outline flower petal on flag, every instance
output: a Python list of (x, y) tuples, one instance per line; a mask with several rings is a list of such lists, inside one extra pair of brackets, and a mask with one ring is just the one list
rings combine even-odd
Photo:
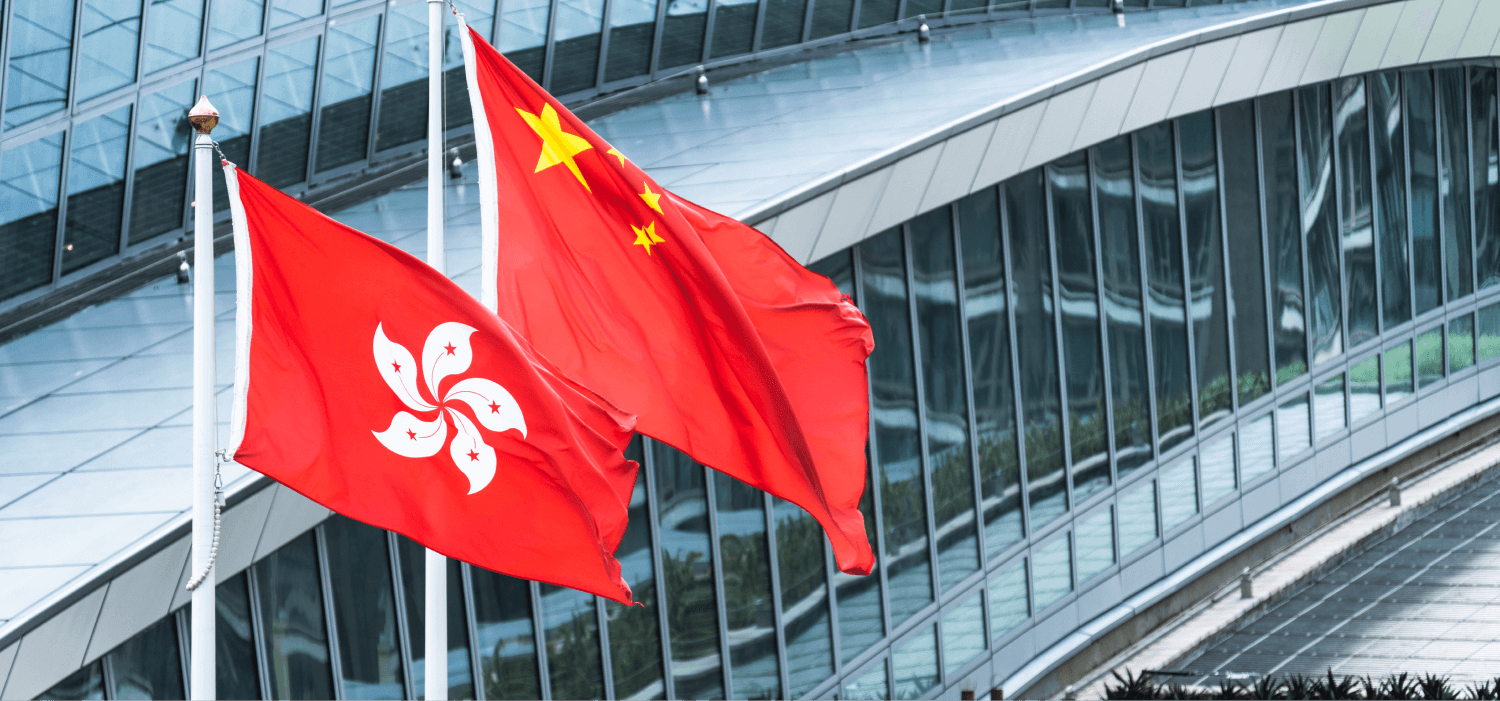
[(394, 416), (390, 427), (385, 432), (371, 432), (385, 447), (399, 455), (410, 458), (424, 458), (433, 456), (441, 450), (447, 438), (447, 426), (442, 414), (438, 414), (436, 420), (427, 422), (407, 412), (401, 411)]
[(449, 390), (444, 401), (458, 400), (468, 404), (474, 412), (479, 422), (484, 428), (497, 433), (510, 429), (518, 429), (524, 439), (527, 431), (522, 411), (510, 393), (502, 386), (490, 380), (482, 378), (467, 378), (460, 381)]
[(452, 417), (455, 425), (459, 430), (449, 447), (450, 455), (458, 467), (470, 480), (470, 495), (478, 492), (489, 484), (495, 474), (497, 461), (494, 449), (484, 442), (477, 428), (463, 413), (448, 407), (447, 411)]
[(442, 396), (438, 390), (442, 380), (448, 376), (466, 371), (472, 362), (472, 351), (468, 337), (475, 332), (475, 328), (456, 322), (447, 322), (439, 325), (430, 332), (423, 349), (423, 369), (431, 395), (435, 398)]
[[(415, 411), (431, 411), (437, 407), (428, 403), (421, 396), (417, 377), (420, 369), (416, 365), (413, 356), (402, 346), (388, 339), (383, 330), (383, 325), (378, 324), (373, 344), (375, 361), (382, 377), (400, 400), (409, 408)], [(433, 393), (434, 399), (439, 395)]]

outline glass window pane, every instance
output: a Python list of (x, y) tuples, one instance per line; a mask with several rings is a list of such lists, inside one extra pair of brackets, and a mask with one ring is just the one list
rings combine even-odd
[(1079, 582), (1086, 581), (1115, 563), (1113, 507), (1106, 507), (1081, 521), (1077, 526)]
[(1301, 394), (1282, 404), (1276, 408), (1277, 440), (1280, 458), (1284, 465), (1287, 459), (1298, 455), (1311, 447), (1308, 398), (1306, 394)]
[(1369, 124), (1366, 112), (1365, 79), (1359, 77), (1337, 81), (1334, 85), (1334, 134), (1338, 156), (1338, 187), (1340, 211), (1340, 240), (1343, 251), (1348, 300), (1348, 340), (1351, 349), (1378, 335), (1372, 198), (1370, 179), (1371, 174)]
[(1411, 319), (1406, 222), (1406, 187), (1405, 142), (1399, 73), (1390, 72), (1369, 76), (1371, 118), (1373, 125), (1373, 159), (1377, 197), (1379, 251), (1381, 274), (1382, 318), (1387, 328)]
[(1317, 383), (1314, 392), (1314, 415), (1316, 426), (1316, 440), (1320, 442), (1345, 428), (1345, 390), (1344, 375), (1340, 374)]
[(1360, 420), (1377, 412), (1381, 407), (1379, 361), (1379, 355), (1369, 357), (1350, 368), (1350, 415), (1351, 425), (1357, 424)]
[(1211, 505), (1236, 490), (1234, 433), (1223, 433), (1200, 448), (1202, 481), (1203, 485), (1203, 502), (1205, 506)]
[(380, 20), (378, 15), (345, 24), (339, 23), (328, 30), (328, 55), (324, 61), (323, 84), (320, 96), (320, 124), (316, 171), (321, 172), (364, 160), (368, 141), (373, 73)]
[(892, 662), (894, 671), (895, 689), (894, 699), (918, 699), (938, 684), (937, 650), (935, 628), (929, 627), (910, 638), (892, 653)]
[[(471, 124), (473, 120), (463, 63), (461, 41), (456, 22), (446, 20), (444, 27), (443, 92), (444, 102), (443, 107), (445, 128), (450, 130), (465, 125)], [(474, 2), (459, 0), (456, 4), (460, 12), (465, 15), (467, 25), (486, 38), (493, 35), (495, 5), (494, 0)]]
[[(651, 518), (647, 497), (646, 474), (643, 468), (638, 473), (628, 512), (628, 525), (615, 555), (622, 567), (622, 577), (631, 588), (638, 606), (627, 606), (611, 601), (606, 602), (615, 698), (662, 698), (665, 693), (661, 660), (662, 654), (656, 598), (657, 579), (654, 568), (654, 553), (649, 523)], [(636, 435), (625, 452), (625, 457), (644, 465), (642, 438)]]
[[(603, 0), (559, 0), (554, 40), (553, 59), (550, 89), (553, 94), (562, 95), (594, 87), (596, 83), (603, 12)], [(701, 55), (703, 20), (707, 13), (701, 11), (703, 0), (692, 0), (699, 3), (698, 47)], [(669, 32), (665, 38), (670, 40), (673, 35)]]
[(1230, 415), (1233, 391), (1229, 374), (1228, 310), (1224, 286), (1224, 254), (1221, 221), (1217, 147), (1213, 112), (1205, 111), (1179, 120), (1182, 155), (1182, 177), (1186, 218), (1187, 249), (1194, 345), (1197, 375), (1200, 427)]
[(92, 700), (105, 698), (102, 661), (95, 661), (70, 675), (50, 689), (37, 696), (38, 700), (64, 699), (71, 700)]
[(1063, 458), (1059, 377), (1053, 309), (1051, 264), (1042, 170), (1036, 169), (1012, 178), (1005, 186), (1008, 231), (1011, 245), (1015, 325), (1018, 338), (1029, 339), (1018, 346), (1028, 482), (1031, 522), (1033, 528), (1040, 528), (1065, 513), (1068, 507)]
[(1036, 611), (1044, 611), (1054, 603), (1072, 591), (1072, 570), (1069, 548), (1072, 533), (1065, 533), (1035, 551), (1033, 576)]
[[(850, 31), (853, 14), (854, 4), (853, 0), (822, 0), (814, 3), (811, 33), (811, 39), (823, 38)], [(954, 8), (958, 9), (963, 0), (954, 3)]]
[(992, 634), (997, 641), (1030, 617), (1030, 611), (1026, 571), (1026, 558), (1020, 558), (992, 578), (989, 583), (990, 616)]
[(209, 50), (217, 49), (261, 34), (264, 11), (264, 0), (213, 0), (209, 34)]
[(150, 73), (182, 63), (199, 55), (204, 5), (204, 0), (149, 0), (149, 28), (145, 53), (145, 72)]
[(1387, 350), (1384, 355), (1385, 389), (1387, 407), (1411, 395), (1414, 391), (1413, 378), (1411, 344), (1408, 342)]
[(1331, 138), (1331, 107), (1327, 85), (1304, 88), (1298, 91), (1298, 123), (1302, 147), (1299, 165), (1301, 200), (1305, 220), (1309, 286), (1309, 313), (1311, 325), (1313, 363), (1323, 362), (1343, 352), (1342, 307), (1334, 201), (1330, 196), (1333, 173)]
[(1493, 304), (1478, 310), (1477, 317), (1476, 360), (1482, 362), (1500, 354), (1500, 304)]
[(873, 442), (878, 460), (878, 478), (881, 491), (886, 554), (893, 622), (898, 624), (932, 600), (929, 554), (927, 543), (927, 519), (916, 412), (915, 381), (902, 235), (899, 226), (861, 243), (858, 247), (863, 281), (861, 302), (880, 351), (872, 354), (868, 361), (872, 396)]
[(1241, 426), (1240, 434), (1240, 472), (1242, 483), (1247, 483), (1266, 473), (1275, 470), (1273, 429), (1271, 413), (1267, 413)]
[(1439, 228), (1436, 126), (1433, 78), (1429, 70), (1405, 72), (1407, 115), (1410, 120), (1410, 148), (1412, 221), (1411, 226), (1413, 265), (1415, 276), (1415, 308), (1418, 315), (1438, 306), (1442, 301), (1439, 283), (1441, 257), (1438, 235)]
[(58, 221), (58, 196), (64, 132), (56, 133), (0, 152), (0, 250), (6, 253), (0, 257), (0, 299), (8, 298), (51, 282)]
[(1469, 184), (1469, 140), (1465, 101), (1465, 84), (1464, 67), (1437, 69), (1437, 80), (1439, 88), (1441, 125), (1439, 130), (1440, 148), (1439, 190), (1442, 194), (1443, 218), (1443, 245), (1445, 253), (1447, 299), (1451, 301), (1473, 293), (1473, 270), (1471, 260)]
[(6, 86), (5, 127), (12, 128), (63, 109), (66, 105), (69, 83), (74, 3), (49, 0), (15, 0), (11, 15), (10, 38), (10, 67)]
[(1107, 321), (1117, 472), (1121, 479), (1152, 458), (1154, 453), (1150, 420), (1150, 384), (1147, 372), (1142, 298), (1139, 241), (1137, 229), (1134, 177), (1129, 136), (1122, 136), (1097, 146), (1094, 152), (1096, 192), (1102, 254), (1105, 314)]
[(980, 591), (976, 590), (967, 600), (944, 612), (942, 618), (942, 636), (945, 673), (951, 676), (957, 673), (968, 663), (982, 653), (986, 649), (984, 633), (984, 614)]
[(182, 227), (186, 202), (187, 179), (192, 130), (186, 119), (186, 113), (195, 100), (196, 81), (191, 80), (140, 98), (133, 157), (134, 177), (130, 222), (129, 245), (136, 245), (153, 237)]
[(273, 0), (271, 12), (271, 24), (273, 28), (278, 27), (322, 14), (323, 10), (323, 0)]
[(957, 271), (951, 210), (944, 206), (921, 216), (910, 223), (913, 273), (922, 371), (927, 440), (927, 456), (933, 492), (933, 510), (938, 535), (939, 578), (944, 592), (978, 570), (979, 558), (976, 522), (974, 518), (974, 477), (969, 440), (968, 401), (958, 305)]
[(862, 29), (882, 24), (893, 22), (897, 19), (897, 12), (899, 8), (898, 0), (863, 0), (860, 4), (858, 23), (858, 28)]
[(881, 660), (855, 681), (844, 683), (842, 698), (852, 700), (882, 700), (891, 698), (887, 679), (885, 661)]
[[(807, 0), (767, 0), (760, 46), (761, 50), (781, 47), (797, 43), (801, 41), (807, 4)], [(894, 20), (895, 0), (873, 0), (882, 7), (889, 6), (888, 12)], [(869, 12), (870, 2), (864, 2), (862, 12)]]
[[(413, 659), (411, 664), (413, 684), (420, 699), (425, 695), (425, 569), (426, 548), (402, 535), (397, 540), (406, 611), (409, 645)], [(474, 694), (469, 651), (468, 630), (462, 570), (459, 561), (447, 559), (447, 606), (449, 698), (472, 698)]]
[(257, 699), (261, 697), (260, 681), (251, 621), (252, 617), (250, 604), (247, 573), (243, 572), (216, 586), (215, 598), (216, 620), (215, 628), (216, 682), (217, 696), (227, 699)]
[(480, 662), (480, 677), (485, 697), (489, 699), (534, 699), (540, 696), (530, 589), (526, 581), (474, 567), (470, 569), (477, 644)]
[(554, 697), (561, 699), (583, 699), (604, 698), (602, 663), (595, 596), (576, 590), (542, 583), (540, 591), (545, 648), (547, 652), (549, 680)]
[[(520, 69), (535, 81), (542, 81), (546, 33), (549, 20), (551, 2), (547, 0), (518, 0), (503, 4), (498, 49)], [(629, 12), (638, 0), (628, 0), (622, 8), (616, 8), (615, 12)], [(651, 15), (653, 23), (655, 18), (654, 3)], [(650, 38), (647, 43), (649, 51)]]
[(306, 177), (312, 118), (312, 104), (316, 65), (320, 38), (314, 37), (307, 40), (267, 51), (267, 65), (261, 110), (260, 144), (274, 147), (261, 146), (257, 155), (255, 173), (259, 178), (275, 187), (286, 187), (303, 181)]
[[(711, 51), (711, 58), (719, 58), (749, 53), (752, 47), (758, 3), (756, 0), (715, 0), (714, 23)], [(834, 0), (833, 5), (846, 5), (852, 10), (852, 0)], [(848, 21), (847, 10), (843, 25), (847, 31)]]
[(1023, 535), (1009, 328), (997, 190), (988, 188), (957, 202), (965, 292), (965, 310), (972, 377), (971, 382), (975, 412), (986, 544), (991, 555), (1018, 541)]
[[(783, 697), (780, 690), (769, 553), (767, 546), (764, 493), (720, 472), (713, 472), (715, 497), (733, 685), (732, 698), (767, 699)], [(794, 505), (781, 502), (777, 510), (788, 517), (776, 524), (783, 590), (787, 591), (789, 582), (800, 598), (813, 605), (796, 606), (789, 602), (784, 609), (790, 613), (813, 608), (799, 620), (814, 623), (812, 634), (803, 638), (821, 638), (821, 644), (806, 645), (814, 658), (810, 669), (820, 681), (832, 672), (832, 655), (827, 603), (827, 585), (821, 534), (815, 521)], [(789, 673), (796, 674), (800, 662), (789, 653)], [(793, 630), (789, 620), (786, 627), (789, 648)]]
[(1447, 343), (1449, 372), (1454, 373), (1474, 365), (1474, 315), (1465, 315), (1448, 321), (1448, 336)]
[(1149, 290), (1149, 313), (1155, 373), (1158, 431), (1162, 451), (1170, 449), (1193, 434), (1188, 351), (1185, 322), (1186, 314), (1183, 279), (1182, 244), (1177, 192), (1177, 172), (1172, 123), (1166, 122), (1137, 132), (1142, 190), (1141, 195)]
[(138, 39), (141, 19), (141, 0), (90, 0), (85, 3), (81, 32), (80, 61), (77, 90), (77, 101), (81, 102), (109, 91), (135, 82)]
[(1047, 168), (1055, 230), (1062, 315), (1063, 344), (1067, 387), (1067, 404), (1075, 502), (1082, 501), (1110, 484), (1107, 426), (1104, 414), (1102, 354), (1099, 335), (1098, 300), (1094, 254), (1093, 214), (1090, 201), (1089, 167), (1086, 151), (1057, 160)]
[(1297, 156), (1291, 93), (1280, 93), (1259, 99), (1268, 236), (1272, 266), (1272, 317), (1276, 362), (1276, 378), (1279, 385), (1307, 371), (1306, 343), (1303, 306), (1301, 230), (1297, 184)]
[(69, 175), (62, 272), (66, 274), (113, 255), (119, 251), (124, 199), (125, 162), (130, 116), (130, 105), (74, 126)]
[(706, 0), (668, 0), (667, 12), (663, 29), (664, 34), (659, 57), (659, 69), (668, 69), (701, 61), (706, 23)]
[(309, 532), (285, 545), (253, 566), (257, 583), (265, 658), (270, 666), (271, 697), (279, 699), (331, 699), (333, 693), (325, 615), (314, 533)]
[(1442, 331), (1442, 326), (1438, 325), (1419, 333), (1416, 339), (1417, 373), (1419, 388), (1428, 386), (1442, 379), (1444, 375), (1444, 359)]
[(419, 0), (391, 7), (387, 15), (384, 57), (381, 69), (381, 98), (375, 139), (377, 151), (391, 148), (422, 140), (426, 136), (428, 59), (427, 50), (427, 4)]
[(1500, 283), (1500, 107), (1497, 103), (1497, 70), (1492, 67), (1470, 66), (1470, 126), (1473, 142), (1471, 173), (1474, 200), (1476, 260), (1478, 287), (1483, 289)]
[[(833, 673), (831, 633), (828, 618), (826, 574), (822, 531), (814, 519), (798, 506), (775, 498), (774, 509), (788, 671), (792, 698), (802, 696)], [(775, 698), (774, 687), (768, 685), (767, 690)]]
[(108, 654), (113, 680), (112, 699), (175, 699), (184, 697), (182, 666), (175, 616), (170, 615), (159, 620), (125, 642)]
[(662, 542), (661, 546), (667, 599), (672, 604), (668, 612), (674, 686), (677, 696), (685, 698), (723, 698), (717, 615), (708, 530), (704, 468), (677, 450), (655, 442), (653, 459)]
[(1119, 504), (1121, 516), (1121, 551), (1125, 554), (1130, 554), (1156, 539), (1158, 535), (1157, 508), (1155, 481), (1147, 480), (1138, 484), (1120, 497)]
[[(252, 120), (259, 58), (252, 58), (226, 67), (209, 71), (205, 79), (205, 92), (214, 96), (212, 100), (220, 113), (220, 120), (214, 131), (213, 136), (227, 160), (237, 163), (249, 163)], [(214, 190), (214, 211), (228, 210), (227, 188), (221, 168), (212, 168), (215, 177)], [(274, 150), (278, 145), (270, 144), (267, 150)]]
[(345, 694), (351, 698), (398, 699), (405, 696), (395, 615), (395, 597), (386, 532), (335, 514), (323, 525), (339, 644), (341, 678)]
[(1199, 513), (1198, 494), (1198, 482), (1195, 458), (1189, 457), (1180, 460), (1164, 469), (1161, 476), (1164, 485), (1171, 485), (1163, 489), (1162, 500), (1163, 527), (1167, 532)]
[(611, 5), (610, 32), (605, 74), (605, 81), (614, 81), (646, 74), (650, 68), (651, 53), (656, 24), (657, 0), (618, 0)]

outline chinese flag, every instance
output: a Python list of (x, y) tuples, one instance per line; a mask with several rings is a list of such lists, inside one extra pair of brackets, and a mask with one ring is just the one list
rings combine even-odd
[(805, 270), (759, 231), (670, 194), (465, 26), (461, 31), (478, 151), (485, 270), (482, 298), (564, 372), (639, 418), (638, 430), (685, 452), (698, 461), (805, 508), (828, 532), (840, 570), (867, 575), (874, 561), (858, 506), (865, 484), (869, 404), (865, 361), (874, 344), (868, 323), (828, 279)]
[(237, 356), (231, 439), (233, 458), (337, 512), (372, 525), (402, 533), (444, 555), (513, 576), (570, 587), (628, 604), (632, 596), (613, 555), (624, 533), (637, 465), (621, 457), (635, 420), (563, 376), (503, 322), (441, 274), (409, 254), (338, 223), (226, 163), (238, 267)]

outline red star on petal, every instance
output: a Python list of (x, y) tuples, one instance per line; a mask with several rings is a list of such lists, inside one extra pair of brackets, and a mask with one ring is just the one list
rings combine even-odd
[(488, 406), (491, 409), (492, 413), (498, 413), (499, 406), (498, 403), (492, 401)]
[(478, 456), (477, 452), (471, 450), (467, 455), (473, 461), (477, 461), (479, 456)]
[(416, 439), (416, 435), (414, 431), (409, 429), (407, 432), (408, 435), (411, 440), (415, 440)]
[(450, 343), (444, 346), (444, 347), (448, 355), (455, 355), (455, 347)]
[(393, 361), (392, 363), (394, 371), (395, 372), (399, 373), (401, 368), (401, 367), (398, 362)]

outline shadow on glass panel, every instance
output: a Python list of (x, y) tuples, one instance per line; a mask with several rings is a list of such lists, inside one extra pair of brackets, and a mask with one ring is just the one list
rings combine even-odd
[(311, 132), (313, 92), (320, 37), (314, 37), (297, 43), (267, 50), (265, 85), (261, 105), (260, 126), (260, 142), (254, 172), (262, 180), (275, 187), (282, 188), (301, 182), (306, 178)]
[(74, 3), (49, 0), (15, 0), (10, 19), (9, 76), (6, 94), (4, 123), (6, 128), (12, 128), (64, 109), (67, 103), (74, 18)]
[(1275, 376), (1278, 386), (1307, 372), (1307, 364), (1304, 308), (1301, 230), (1297, 184), (1297, 149), (1292, 97), (1290, 93), (1279, 93), (1258, 99), (1268, 238), (1271, 264), (1272, 298), (1271, 314), (1275, 355)]
[(219, 697), (227, 699), (261, 699), (260, 679), (252, 627), (252, 620), (247, 573), (243, 572), (217, 585), (215, 598), (216, 618), (215, 630), (216, 690)]
[(185, 115), (195, 99), (196, 81), (190, 80), (143, 97), (139, 101), (133, 160), (134, 177), (131, 201), (129, 244), (134, 245), (183, 226), (189, 155), (192, 132)]
[(641, 605), (628, 607), (612, 601), (605, 602), (615, 697), (623, 699), (664, 698), (665, 686), (663, 679), (654, 559), (643, 452), (642, 437), (635, 436), (625, 451), (625, 457), (641, 465), (628, 508), (629, 519), (625, 533), (615, 554), (622, 567), (622, 577), (631, 588), (634, 599)]
[(0, 300), (51, 283), (58, 222), (59, 186), (64, 132), (58, 132), (0, 152), (0, 250), (6, 253), (0, 257)]
[(339, 645), (340, 674), (345, 694), (350, 698), (399, 699), (405, 696), (400, 647), (396, 626), (395, 597), (386, 532), (335, 514), (323, 526)]
[(204, 5), (204, 0), (152, 0), (148, 4), (148, 29), (144, 61), (144, 72), (150, 73), (182, 63), (199, 55)]
[(1414, 392), (1413, 373), (1413, 360), (1410, 341), (1385, 351), (1383, 365), (1385, 376), (1385, 388), (1386, 406), (1391, 406), (1411, 396)]
[(1076, 529), (1077, 539), (1078, 581), (1082, 583), (1107, 569), (1117, 561), (1114, 545), (1114, 529), (1113, 506), (1107, 506), (1086, 517), (1079, 522)]
[(939, 677), (936, 632), (934, 626), (928, 626), (919, 633), (911, 637), (892, 652), (892, 665), (894, 672), (895, 685), (893, 699), (916, 699), (924, 697), (928, 691), (938, 685)]
[[(765, 494), (723, 473), (713, 472), (720, 554), (733, 683), (732, 698), (763, 699), (781, 698), (769, 551), (766, 532)], [(821, 602), (821, 636), (828, 638), (826, 572), (823, 566), (821, 533), (815, 522), (809, 534), (799, 519), (813, 521), (793, 505), (778, 502), (777, 510), (790, 516), (785, 523), (778, 522), (777, 533), (783, 591), (806, 595), (809, 582), (815, 586), (817, 597), (806, 597), (814, 606), (796, 606), (795, 611), (807, 609), (814, 618)], [(826, 662), (827, 670), (816, 677), (820, 681), (832, 671), (830, 650), (826, 641), (809, 662), (788, 655), (789, 672), (795, 680), (800, 664), (817, 670)], [(783, 599), (789, 612), (793, 609), (792, 599)], [(788, 628), (788, 646), (795, 646)]]
[(1228, 417), (1233, 409), (1233, 390), (1229, 366), (1228, 310), (1224, 284), (1224, 252), (1221, 225), (1218, 154), (1213, 112), (1207, 111), (1179, 119), (1182, 167), (1182, 182), (1187, 241), (1186, 258), (1189, 276), (1192, 319), (1200, 427)]
[(1164, 452), (1194, 435), (1193, 410), (1189, 375), (1192, 359), (1188, 352), (1181, 234), (1178, 205), (1176, 151), (1173, 141), (1173, 125), (1169, 122), (1140, 130), (1136, 135), (1140, 170), (1143, 235), (1146, 245), (1148, 311), (1155, 373), (1157, 422), (1160, 450)]
[(948, 608), (942, 616), (942, 640), (945, 672), (950, 678), (985, 651), (984, 614), (980, 590), (976, 590), (969, 598), (956, 606)]
[(360, 161), (365, 160), (370, 130), (370, 113), (377, 45), (381, 17), (377, 15), (329, 27), (322, 86), (320, 91), (319, 128), (315, 170), (321, 172)]
[(662, 443), (653, 443), (653, 465), (661, 538), (661, 553), (673, 671), (673, 688), (679, 698), (718, 698), (724, 696), (713, 567), (707, 513), (705, 469), (682, 453)]
[(1265, 275), (1260, 204), (1260, 176), (1255, 135), (1254, 102), (1244, 101), (1218, 109), (1227, 229), (1229, 277), (1233, 302), (1230, 308), (1231, 324), (1234, 330), (1234, 354), (1238, 376), (1235, 381), (1240, 406), (1252, 401), (1270, 392), (1270, 366), (1265, 299)]
[[(425, 698), (425, 566), (426, 548), (404, 536), (397, 536), (402, 586), (405, 603), (409, 646), (412, 658), (412, 683), (419, 699)], [(467, 616), (465, 609), (463, 570), (457, 560), (447, 559), (447, 609), (449, 698), (470, 698), (474, 695), (469, 650)]]
[(479, 568), (470, 567), (477, 644), (480, 663), (480, 682), (487, 699), (532, 699), (541, 697), (529, 582)]
[[(110, 697), (114, 699), (171, 699), (184, 698), (181, 655), (175, 616), (168, 616), (161, 619), (122, 644), (107, 655), (112, 685)], [(257, 691), (251, 698), (259, 697)]]
[(253, 566), (257, 587), (265, 658), (270, 666), (271, 697), (281, 699), (332, 699), (333, 690), (324, 604), (314, 532), (308, 532), (278, 549)]
[(784, 627), (790, 694), (794, 698), (804, 695), (833, 673), (832, 642), (828, 614), (824, 537), (818, 523), (799, 506), (773, 498)]
[(1136, 201), (1130, 136), (1122, 136), (1097, 146), (1094, 151), (1095, 178), (1104, 290), (1104, 308), (1109, 346), (1116, 471), (1121, 480), (1151, 459), (1154, 454), (1150, 410), (1151, 387), (1147, 370)]

